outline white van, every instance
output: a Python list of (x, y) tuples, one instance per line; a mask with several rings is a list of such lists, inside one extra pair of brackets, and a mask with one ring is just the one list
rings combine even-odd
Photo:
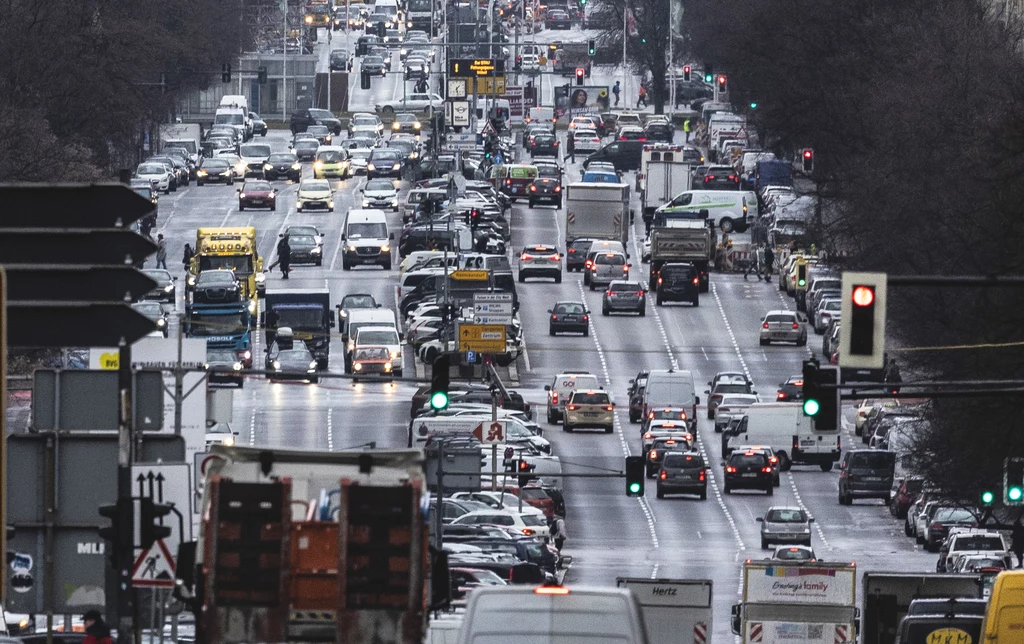
[(350, 270), (352, 266), (362, 264), (378, 264), (385, 270), (390, 270), (392, 262), (391, 243), (395, 235), (389, 231), (386, 216), (382, 210), (372, 209), (354, 209), (348, 211), (342, 230), (342, 239), (344, 243), (343, 260), (343, 270)]
[(248, 114), (249, 110), (248, 102), (246, 97), (242, 95), (224, 95), (221, 99), (219, 107), (224, 108), (240, 108)]
[(548, 125), (546, 124), (553, 124), (557, 122), (557, 118), (555, 117), (554, 108), (548, 107), (529, 107), (525, 120), (527, 124), (534, 123)]
[(548, 393), (547, 410), (547, 423), (555, 424), (564, 419), (564, 408), (572, 392), (576, 390), (596, 390), (600, 389), (597, 376), (588, 372), (567, 372), (556, 375), (551, 385), (545, 385), (544, 389)]
[(382, 326), (361, 326), (357, 328), (352, 340), (346, 347), (353, 346), (353, 351), (346, 350), (346, 356), (345, 363), (347, 372), (351, 371), (352, 357), (358, 348), (370, 346), (387, 348), (393, 366), (390, 372), (396, 377), (402, 377), (403, 371), (403, 357), (401, 337), (396, 327), (392, 325)]
[(838, 431), (817, 431), (813, 427), (811, 418), (803, 414), (801, 403), (755, 403), (746, 408), (744, 416), (736, 427), (725, 430), (724, 456), (740, 445), (760, 445), (771, 446), (780, 460), (780, 470), (787, 471), (793, 463), (818, 464), (823, 471), (830, 471), (840, 457), (840, 436)]
[(640, 607), (633, 593), (626, 589), (609, 587), (565, 586), (536, 586), (519, 584), (506, 586), (477, 587), (470, 595), (465, 616), (459, 631), (458, 644), (486, 644), (513, 639), (536, 644), (592, 644), (596, 642), (610, 642), (616, 644), (647, 644), (648, 640)]
[(252, 128), (251, 121), (248, 117), (248, 112), (236, 107), (221, 107), (216, 110), (215, 116), (214, 125), (231, 125), (238, 133), (240, 140), (247, 141), (251, 138)]
[(696, 409), (701, 400), (696, 395), (694, 376), (691, 371), (683, 370), (677, 370), (656, 370), (650, 372), (644, 392), (642, 416), (646, 417), (650, 409), (659, 408), (671, 408), (688, 410), (686, 420), (692, 431), (696, 431)]
[(757, 214), (757, 201), (755, 192), (736, 190), (688, 190), (678, 194), (669, 202), (655, 210), (655, 217), (660, 213), (668, 213), (683, 211), (707, 210), (709, 219), (713, 220), (716, 226), (726, 233), (744, 232)]
[(395, 313), (391, 308), (380, 307), (371, 309), (354, 309), (349, 311), (348, 323), (342, 338), (345, 343), (346, 364), (349, 356), (355, 345), (355, 338), (360, 328), (367, 327), (389, 327), (398, 329)]

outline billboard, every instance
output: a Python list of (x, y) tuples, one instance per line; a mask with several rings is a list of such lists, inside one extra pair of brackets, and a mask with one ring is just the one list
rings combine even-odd
[(609, 111), (610, 106), (609, 99), (610, 91), (608, 86), (576, 86), (565, 85), (555, 88), (555, 114), (559, 119), (566, 115), (569, 119), (573, 116)]

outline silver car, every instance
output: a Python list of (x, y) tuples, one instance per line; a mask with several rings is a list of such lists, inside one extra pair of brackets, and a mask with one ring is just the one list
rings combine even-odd
[(815, 520), (798, 507), (774, 506), (767, 511), (764, 517), (756, 518), (761, 524), (760, 534), (761, 538), (761, 549), (767, 549), (771, 543), (779, 544), (802, 544), (809, 547), (811, 543), (811, 523)]
[(646, 315), (646, 290), (641, 282), (636, 281), (614, 280), (609, 285), (603, 297), (602, 308), (602, 314), (606, 316), (613, 312), (619, 311), (636, 312), (642, 317)]
[(834, 298), (828, 298), (821, 301), (816, 310), (814, 321), (815, 332), (822, 335), (828, 326), (829, 321), (833, 318), (837, 318), (841, 317), (841, 300)]
[(725, 394), (716, 407), (715, 422), (715, 432), (722, 432), (724, 427), (728, 425), (733, 418), (741, 418), (745, 413), (747, 408), (752, 404), (760, 401), (759, 397), (755, 394)]
[(596, 253), (589, 275), (589, 287), (593, 292), (598, 286), (609, 285), (613, 280), (628, 278), (630, 266), (627, 262), (625, 255), (618, 252)]
[(769, 312), (762, 318), (759, 338), (761, 347), (776, 342), (793, 342), (800, 346), (805, 346), (807, 341), (807, 328), (802, 324), (794, 311), (788, 310), (774, 310)]

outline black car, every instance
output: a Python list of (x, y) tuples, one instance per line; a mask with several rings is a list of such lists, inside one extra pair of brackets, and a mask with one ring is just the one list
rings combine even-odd
[(234, 172), (230, 163), (226, 160), (222, 158), (204, 158), (196, 172), (196, 180), (197, 186), (202, 186), (206, 183), (211, 183), (216, 182), (225, 183), (229, 185), (233, 184), (234, 178)]
[(560, 332), (578, 332), (589, 337), (589, 312), (583, 302), (562, 301), (564, 302), (557, 302), (553, 308), (547, 311), (550, 315), (549, 324), (549, 335), (553, 336)]
[(767, 454), (749, 451), (744, 452), (734, 451), (728, 458), (725, 465), (724, 478), (724, 491), (727, 495), (736, 489), (751, 489), (764, 490), (768, 496), (774, 495), (773, 474), (773, 468), (770, 463)]
[(320, 146), (319, 142), (314, 138), (307, 139), (301, 139), (294, 142), (292, 148), (298, 160), (303, 161), (313, 161)]
[(656, 291), (656, 303), (659, 307), (665, 302), (690, 302), (694, 307), (699, 306), (700, 280), (697, 269), (691, 263), (669, 263), (661, 266), (655, 275), (652, 271), (652, 286)]
[(731, 170), (718, 172), (709, 172), (703, 177), (701, 189), (708, 190), (740, 190), (740, 180), (739, 173), (732, 169)]
[(533, 181), (529, 188), (529, 207), (533, 208), (535, 204), (540, 202), (552, 204), (559, 208), (562, 206), (562, 186), (558, 180), (549, 178), (538, 178)]
[(395, 114), (391, 127), (392, 133), (398, 133), (405, 132), (415, 134), (420, 134), (421, 124), (417, 116), (413, 113), (401, 112)]
[(306, 348), (304, 343), (296, 342), (292, 349), (276, 350), (276, 345), (268, 352), (267, 379), (273, 381), (277, 381), (293, 379), (304, 380), (314, 383), (318, 383), (317, 363), (311, 352)]
[(690, 446), (687, 440), (680, 437), (666, 437), (664, 438), (657, 438), (650, 444), (650, 448), (645, 452), (645, 473), (647, 478), (655, 478), (661, 468), (662, 462), (668, 452), (676, 452), (689, 451)]
[(658, 122), (649, 124), (643, 129), (647, 140), (648, 141), (672, 143), (674, 136), (674, 129), (670, 124)]
[(333, 136), (329, 127), (324, 125), (311, 125), (306, 128), (306, 132), (314, 137), (320, 145), (331, 145), (333, 141)]
[(589, 238), (579, 238), (569, 244), (566, 253), (566, 270), (570, 272), (574, 271), (581, 272), (585, 269), (587, 255), (594, 240)]
[(534, 135), (532, 138), (529, 149), (531, 156), (537, 156), (544, 155), (557, 157), (559, 153), (559, 144), (554, 134), (541, 132)]
[(315, 108), (305, 108), (292, 113), (290, 119), (290, 129), (293, 134), (304, 131), (311, 125), (326, 125), (334, 134), (340, 134), (342, 126), (340, 121), (333, 113), (328, 110)]
[(267, 134), (269, 129), (267, 123), (260, 116), (260, 115), (254, 112), (249, 112), (249, 117), (253, 125), (253, 135), (259, 135), (264, 138)]
[(329, 63), (331, 71), (352, 71), (353, 64), (352, 59), (347, 51), (341, 49), (337, 49), (330, 52)]
[(366, 166), (368, 179), (380, 177), (384, 177), (401, 178), (402, 170), (408, 156), (397, 149), (389, 148), (374, 148), (367, 162)]
[(270, 181), (282, 178), (296, 182), (300, 181), (301, 177), (301, 166), (296, 155), (289, 153), (281, 153), (279, 154), (272, 154), (267, 160), (265, 168), (265, 178)]
[(777, 402), (788, 402), (799, 401), (803, 399), (803, 379), (802, 375), (796, 375), (790, 377), (786, 382), (780, 383), (776, 399)]
[(132, 309), (148, 318), (156, 323), (157, 330), (161, 332), (166, 339), (168, 336), (168, 314), (160, 303), (155, 301), (143, 301), (131, 304)]
[(318, 266), (322, 265), (322, 253), (315, 237), (311, 235), (299, 234), (290, 234), (288, 238), (290, 249), (290, 259), (293, 264), (300, 264), (305, 263), (314, 264)]
[(670, 451), (664, 455), (657, 476), (656, 492), (657, 498), (664, 498), (666, 494), (697, 494), (701, 500), (707, 500), (707, 474), (706, 465), (702, 456), (695, 452), (678, 452)]
[(177, 278), (172, 276), (166, 269), (144, 269), (142, 272), (148, 277), (156, 282), (157, 286), (151, 291), (145, 294), (142, 298), (144, 300), (156, 300), (170, 303), (174, 303), (176, 299), (176, 290), (175, 281)]
[(243, 387), (243, 365), (233, 350), (227, 349), (210, 349), (207, 353), (205, 367), (207, 371), (207, 381), (212, 384), (232, 384)]
[(356, 49), (355, 56), (361, 56), (366, 54), (370, 45), (379, 44), (383, 41), (378, 36), (370, 34), (364, 34), (357, 39), (356, 44)]
[(855, 498), (878, 498), (887, 501), (893, 485), (895, 465), (895, 453), (881, 450), (853, 450), (844, 453), (840, 471), (838, 497), (840, 505), (850, 505)]
[(242, 291), (239, 283), (233, 271), (225, 269), (205, 270), (200, 273), (192, 290), (192, 303), (232, 303), (242, 301)]

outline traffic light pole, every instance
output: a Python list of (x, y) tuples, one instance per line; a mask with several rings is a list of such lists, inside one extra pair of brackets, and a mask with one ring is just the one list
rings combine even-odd
[[(127, 526), (127, 534), (134, 534), (134, 513), (132, 499), (132, 475), (133, 449), (132, 406), (133, 398), (130, 345), (123, 343), (119, 350), (118, 385), (120, 398), (118, 435), (119, 439), (117, 484), (120, 526)], [(134, 557), (133, 539), (121, 540), (115, 544), (117, 551), (113, 556), (116, 562), (118, 625), (119, 643), (130, 644), (141, 641), (141, 633), (138, 629), (135, 594), (132, 584)]]

